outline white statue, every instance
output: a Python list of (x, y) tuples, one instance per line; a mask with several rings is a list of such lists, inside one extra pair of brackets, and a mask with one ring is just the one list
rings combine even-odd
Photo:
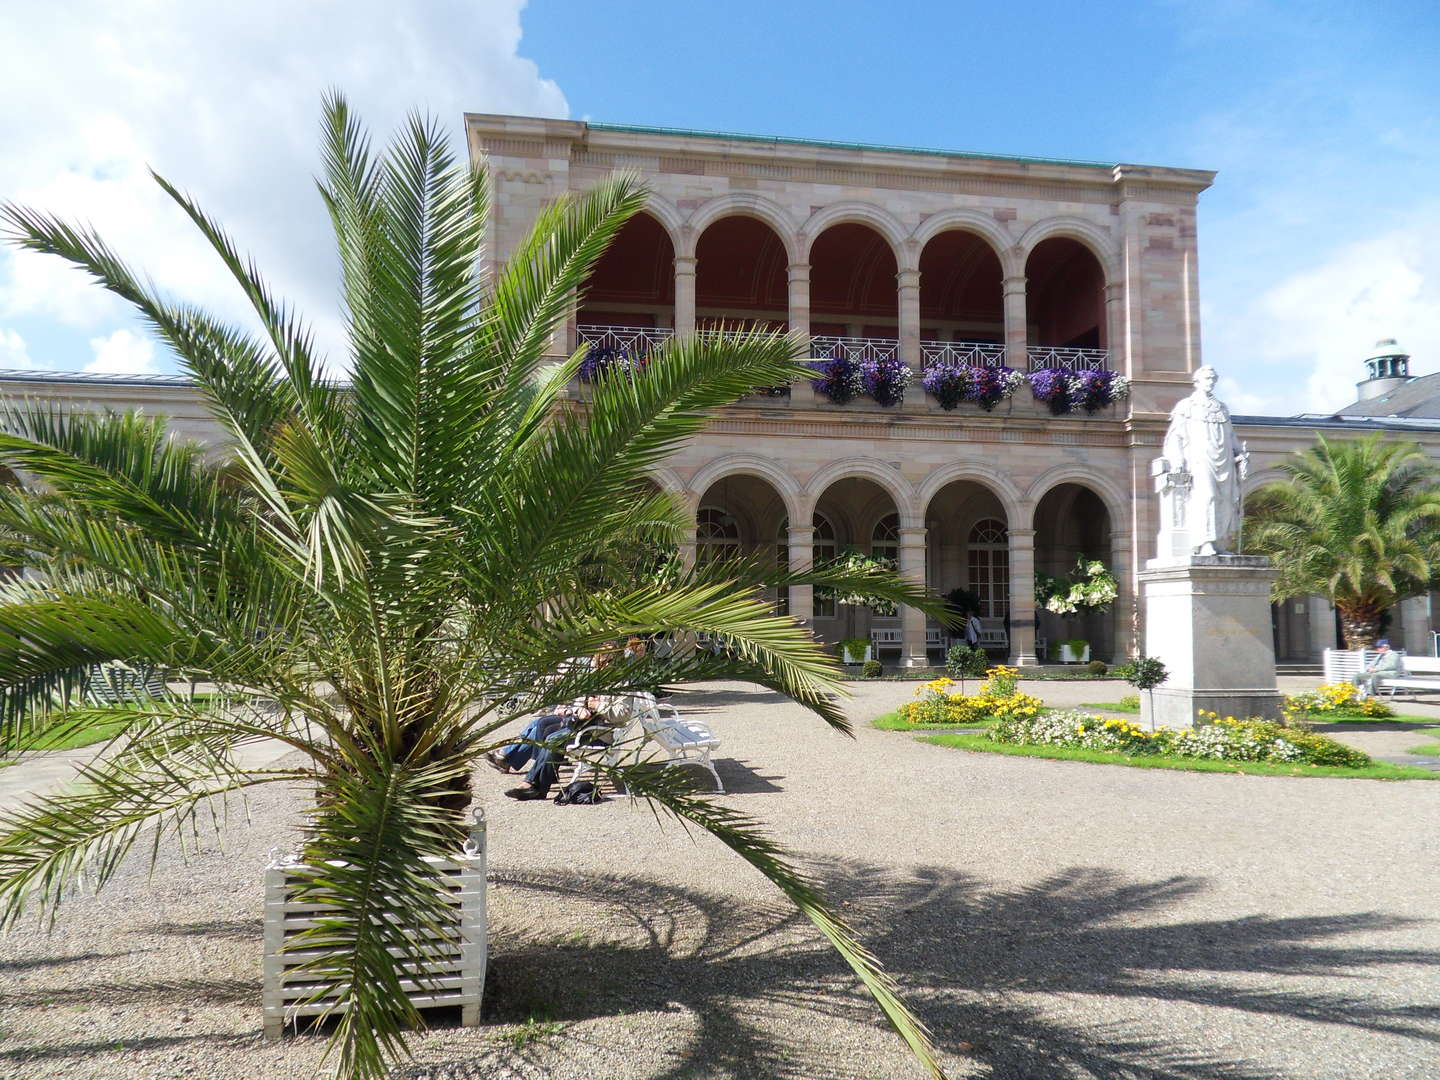
[(1163, 457), (1155, 461), (1152, 469), (1162, 501), (1160, 555), (1225, 554), (1238, 533), (1242, 515), (1241, 482), (1248, 474), (1248, 451), (1237, 438), (1227, 408), (1213, 394), (1218, 375), (1208, 364), (1195, 371), (1192, 380), (1196, 390), (1173, 408), (1163, 446)]

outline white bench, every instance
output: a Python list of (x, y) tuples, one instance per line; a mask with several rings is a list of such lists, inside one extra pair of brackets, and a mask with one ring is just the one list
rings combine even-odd
[[(653, 743), (668, 755), (663, 768), (688, 764), (698, 765), (708, 770), (714, 779), (717, 793), (724, 793), (724, 787), (711, 758), (711, 752), (720, 746), (720, 740), (701, 722), (684, 719), (672, 705), (658, 703), (651, 693), (637, 693), (629, 696), (628, 702), (609, 716), (604, 723), (590, 725), (575, 732), (566, 749), (577, 752), (603, 744), (607, 768), (616, 765), (625, 754), (627, 739), (620, 737), (634, 724), (639, 723), (646, 741)], [(576, 769), (571, 781), (580, 779), (589, 772), (590, 766), (582, 761)]]
[[(904, 645), (902, 628), (871, 628), (870, 637), (873, 651), (876, 655), (883, 650), (888, 651), (903, 652)], [(926, 650), (945, 650), (951, 641), (942, 627), (927, 627), (925, 633)]]
[[(1376, 684), (1377, 692), (1386, 691), (1391, 698), (1397, 689), (1406, 689), (1419, 692), (1440, 691), (1440, 658), (1421, 656), (1409, 657), (1402, 651), (1398, 651), (1404, 671), (1401, 675), (1378, 678)], [(1375, 650), (1341, 650), (1327, 649), (1324, 653), (1323, 671), (1325, 683), (1348, 682), (1364, 671), (1373, 661), (1377, 654)]]

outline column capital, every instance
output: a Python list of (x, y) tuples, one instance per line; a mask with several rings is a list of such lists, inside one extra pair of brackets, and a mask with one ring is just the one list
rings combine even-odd
[(814, 525), (792, 525), (787, 527), (787, 536), (789, 544), (804, 543), (813, 543)]
[(1019, 539), (1028, 540), (1032, 542), (1036, 534), (1036, 530), (1032, 528), (1016, 528), (1012, 527), (1008, 529), (1009, 538), (1013, 541)]
[(920, 271), (917, 269), (902, 269), (897, 272), (896, 279), (898, 288), (903, 289), (914, 289), (918, 290), (920, 286)]
[(1023, 295), (1026, 290), (1028, 278), (1023, 275), (1019, 275), (1002, 278), (1002, 293), (1007, 295), (1019, 293)]
[(675, 255), (674, 260), (675, 273), (680, 274), (695, 274), (698, 261), (698, 257), (691, 255)]
[(811, 269), (811, 263), (788, 263), (788, 278), (790, 282), (801, 281), (808, 281), (809, 274)]

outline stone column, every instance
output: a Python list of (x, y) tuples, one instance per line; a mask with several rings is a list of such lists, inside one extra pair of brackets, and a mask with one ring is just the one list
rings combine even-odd
[[(810, 264), (795, 263), (788, 266), (788, 322), (790, 331), (808, 340), (810, 332)], [(791, 385), (791, 404), (804, 406), (814, 404), (814, 389), (808, 380), (802, 379)]]
[(1028, 336), (1026, 294), (1027, 278), (1022, 275), (1004, 278), (1002, 284), (1005, 330), (1006, 364), (1022, 373), (1028, 370)]
[[(900, 609), (902, 636), (902, 665), (906, 667), (927, 667), (929, 663), (925, 640), (926, 620), (924, 613), (906, 605)], [(899, 573), (913, 583), (923, 587), (926, 581), (925, 541), (927, 529), (902, 527), (899, 531)]]
[(906, 269), (897, 272), (899, 357), (916, 373), (917, 379), (921, 372), (920, 339), (920, 272), (914, 269)]
[(1113, 532), (1111, 540), (1110, 569), (1117, 582), (1117, 598), (1113, 607), (1113, 648), (1112, 663), (1122, 663), (1129, 659), (1131, 654), (1135, 611), (1135, 597), (1132, 585), (1133, 577), (1130, 563), (1132, 538), (1129, 533)]
[(677, 336), (685, 337), (694, 333), (696, 325), (696, 296), (695, 292), (697, 259), (693, 256), (678, 256), (674, 258), (675, 272), (675, 331)]
[(1428, 594), (1407, 598), (1400, 603), (1400, 621), (1405, 649), (1408, 655), (1419, 656), (1429, 656), (1433, 653), (1431, 633), (1431, 609), (1430, 598)]
[(1038, 665), (1035, 644), (1035, 530), (1013, 528), (1009, 528), (1009, 553), (1010, 585), (1009, 589), (1010, 619), (1009, 634), (1011, 663), (1018, 667)]
[[(798, 526), (791, 524), (788, 529), (787, 538), (789, 569), (797, 573), (809, 570), (813, 564), (813, 525)], [(791, 585), (789, 589), (789, 611), (791, 616), (808, 628), (813, 629), (813, 585)]]
[(693, 569), (696, 564), (697, 550), (697, 529), (692, 520), (678, 544), (679, 555), (682, 563), (686, 570)]
[(1313, 596), (1308, 599), (1308, 607), (1311, 662), (1322, 663), (1324, 650), (1336, 648), (1336, 638), (1334, 608), (1326, 597)]
[(1104, 325), (1106, 329), (1105, 344), (1110, 353), (1110, 366), (1112, 370), (1122, 372), (1126, 370), (1125, 358), (1121, 355), (1124, 335), (1124, 285), (1120, 282), (1112, 282), (1104, 286)]

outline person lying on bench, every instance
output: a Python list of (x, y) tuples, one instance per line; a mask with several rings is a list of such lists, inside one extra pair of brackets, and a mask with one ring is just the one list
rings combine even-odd
[[(508, 797), (524, 801), (546, 799), (558, 776), (558, 766), (564, 762), (564, 749), (573, 732), (585, 725), (605, 725), (611, 716), (620, 714), (622, 699), (610, 697), (586, 698), (586, 704), (563, 717), (559, 726), (548, 725), (535, 728), (547, 732), (537, 738), (541, 745), (512, 746), (502, 754), (487, 755), (487, 760), (495, 767), (504, 771), (511, 762), (529, 760), (530, 767), (526, 774), (527, 785), (508, 790), (504, 794)], [(547, 715), (525, 729), (553, 719)], [(520, 750), (526, 751), (522, 758)]]
[(1400, 655), (1390, 650), (1388, 639), (1381, 639), (1376, 642), (1376, 655), (1372, 662), (1360, 673), (1352, 677), (1351, 682), (1360, 688), (1360, 698), (1376, 695), (1377, 685), (1380, 679), (1399, 676), (1403, 674)]
[(543, 748), (540, 744), (569, 733), (577, 722), (582, 724), (591, 720), (600, 708), (601, 698), (591, 697), (577, 703), (559, 708), (552, 712), (534, 718), (525, 725), (516, 741), (499, 750), (489, 752), (485, 756), (486, 762), (498, 771), (505, 773), (522, 770)]

